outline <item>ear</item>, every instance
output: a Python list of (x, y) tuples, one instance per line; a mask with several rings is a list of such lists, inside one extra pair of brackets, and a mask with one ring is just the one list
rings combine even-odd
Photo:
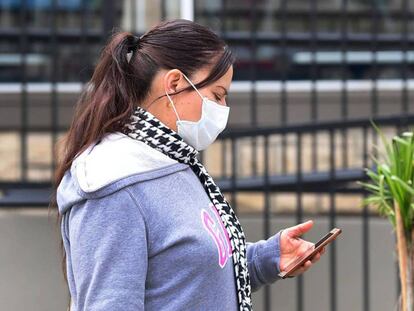
[(177, 69), (172, 69), (168, 71), (167, 72), (164, 77), (164, 88), (166, 92), (171, 93), (175, 92), (177, 89), (181, 87), (182, 80), (182, 76), (181, 72)]

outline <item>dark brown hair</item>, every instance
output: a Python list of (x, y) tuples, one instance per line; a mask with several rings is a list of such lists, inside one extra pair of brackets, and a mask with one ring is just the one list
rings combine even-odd
[[(94, 142), (100, 140), (105, 134), (119, 130), (132, 113), (135, 106), (144, 100), (149, 93), (153, 79), (159, 69), (178, 69), (191, 78), (196, 71), (205, 67), (211, 68), (209, 76), (195, 86), (199, 88), (210, 84), (222, 77), (235, 61), (234, 55), (222, 39), (217, 36), (214, 32), (199, 24), (188, 20), (177, 19), (160, 23), (145, 33), (137, 44), (137, 38), (133, 33), (117, 31), (112, 34), (109, 41), (102, 51), (92, 77), (78, 99), (75, 111), (69, 130), (56, 147), (58, 158), (54, 181), (54, 189), (53, 196), (48, 211), (57, 211), (56, 190), (66, 171), (70, 168), (75, 157)], [(60, 239), (60, 247), (62, 255), (62, 268), (65, 281), (67, 282), (66, 267), (66, 256), (62, 239)], [(61, 224), (62, 216), (57, 212), (57, 223)], [(126, 58), (129, 50), (133, 51), (130, 61)], [(171, 94), (176, 94), (193, 88), (189, 87)]]

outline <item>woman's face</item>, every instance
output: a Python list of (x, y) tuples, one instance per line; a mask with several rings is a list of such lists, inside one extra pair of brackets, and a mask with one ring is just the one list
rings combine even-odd
[[(177, 131), (176, 121), (178, 120), (172, 105), (167, 96), (165, 96), (146, 107), (146, 103), (150, 103), (159, 96), (163, 95), (167, 92), (170, 94), (188, 87), (189, 83), (178, 69), (171, 70), (162, 70), (158, 72), (153, 82), (151, 91), (148, 98), (142, 106), (150, 112), (166, 125), (175, 131)], [(197, 121), (201, 118), (202, 106), (202, 99), (193, 87), (190, 91), (185, 91), (175, 95), (170, 95), (180, 120)], [(232, 65), (223, 76), (211, 84), (198, 89), (202, 96), (204, 96), (222, 105), (227, 105), (226, 98), (232, 79), (233, 73), (233, 67)], [(209, 73), (209, 69), (202, 69), (195, 73), (192, 77), (188, 77), (194, 85), (205, 79)]]

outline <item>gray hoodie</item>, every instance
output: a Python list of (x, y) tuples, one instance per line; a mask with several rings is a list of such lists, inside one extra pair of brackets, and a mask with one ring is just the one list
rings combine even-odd
[[(58, 188), (57, 197), (59, 212), (62, 216), (61, 232), (67, 257), (67, 269), (72, 311), (157, 310), (237, 310), (238, 306), (230, 242), (218, 214), (199, 180), (189, 166), (172, 159), (142, 142), (117, 132), (105, 136), (100, 142), (94, 144), (75, 158), (70, 170), (66, 172)], [(280, 231), (268, 239), (247, 243), (248, 268), (253, 292), (264, 285), (272, 283), (279, 279)]]

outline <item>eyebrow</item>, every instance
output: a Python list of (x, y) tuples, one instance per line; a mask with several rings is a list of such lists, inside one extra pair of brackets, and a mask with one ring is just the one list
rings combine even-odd
[(219, 85), (216, 87), (220, 87), (224, 90), (224, 94), (227, 95), (228, 95), (228, 92), (226, 88), (220, 85)]

